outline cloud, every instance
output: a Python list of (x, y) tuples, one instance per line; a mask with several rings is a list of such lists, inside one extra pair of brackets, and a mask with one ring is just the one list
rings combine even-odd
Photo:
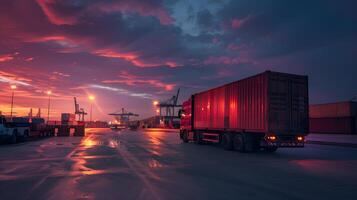
[(118, 1), (102, 2), (93, 6), (92, 8), (94, 7), (98, 7), (98, 10), (111, 13), (112, 12), (121, 12), (125, 13), (130, 12), (138, 13), (142, 16), (151, 16), (155, 17), (159, 20), (161, 24), (165, 25), (169, 25), (173, 23), (175, 21), (174, 20), (163, 6), (161, 1), (153, 0), (139, 1), (141, 0), (121, 0), (123, 1)]
[(222, 56), (214, 57), (216, 56), (211, 56), (205, 60), (204, 61), (203, 63), (206, 65), (216, 65), (220, 64), (229, 65), (236, 65), (241, 64), (239, 57), (234, 57)]
[(31, 84), (27, 83), (31, 81), (31, 80), (19, 77), (13, 74), (8, 73), (3, 71), (0, 71), (0, 82), (12, 84), (26, 86), (31, 86)]
[(59, 1), (53, 0), (36, 0), (38, 4), (41, 8), (44, 13), (47, 17), (50, 22), (56, 25), (73, 25), (77, 23), (77, 19), (76, 18), (72, 16), (68, 16), (62, 15), (56, 10), (56, 4), (57, 6)]
[(54, 73), (53, 71), (53, 74), (64, 77), (69, 77), (72, 75), (68, 74), (67, 74), (60, 72), (55, 71)]
[(108, 49), (100, 49), (102, 50), (97, 50), (93, 52), (93, 54), (98, 55), (103, 57), (112, 58), (117, 58), (126, 60), (130, 62), (131, 62), (135, 61), (138, 57), (137, 53), (134, 52), (122, 53), (112, 50)]
[(139, 76), (132, 74), (131, 74), (126, 71), (120, 72), (119, 79), (113, 80), (105, 80), (101, 82), (109, 84), (117, 83), (124, 84), (130, 86), (135, 86), (140, 87), (148, 85), (160, 90), (171, 91), (175, 86), (175, 84), (170, 84), (159, 81), (161, 80), (151, 79), (146, 78), (148, 77)]
[(134, 97), (138, 97), (146, 99), (152, 99), (153, 96), (151, 94), (145, 93), (138, 93), (132, 92), (128, 90), (120, 88), (113, 87), (101, 85), (93, 84), (88, 86), (90, 87), (90, 88), (106, 90), (116, 92), (120, 94), (128, 95)]
[(27, 62), (33, 61), (34, 59), (34, 57), (30, 57), (23, 59)]
[(159, 61), (161, 60), (155, 61), (151, 61), (143, 60), (139, 58), (139, 54), (137, 52), (133, 52), (121, 53), (114, 50), (108, 49), (100, 49), (102, 50), (97, 50), (92, 53), (99, 56), (110, 58), (113, 58), (122, 59), (132, 63), (134, 66), (141, 67), (158, 67), (160, 66), (177, 67), (181, 65), (176, 62), (172, 61)]
[(113, 1), (109, 0), (105, 1), (96, 1), (98, 2), (90, 1), (75, 2), (69, 1), (43, 0), (37, 0), (38, 5), (40, 6), (43, 12), (51, 23), (57, 25), (74, 25), (79, 23), (81, 19), (88, 15), (100, 13), (137, 13), (144, 17), (151, 16), (157, 18), (161, 24), (165, 25), (169, 25), (173, 23), (173, 19), (170, 15), (168, 11), (162, 6), (162, 2), (157, 0), (148, 0), (144, 1), (136, 0), (129, 0)]
[(246, 22), (247, 24), (247, 21), (252, 17), (249, 15), (241, 19), (239, 19), (235, 18), (231, 20), (231, 27), (234, 29), (238, 29), (245, 25)]
[(0, 62), (7, 62), (13, 60), (14, 58), (12, 55), (8, 54), (6, 55), (0, 55)]

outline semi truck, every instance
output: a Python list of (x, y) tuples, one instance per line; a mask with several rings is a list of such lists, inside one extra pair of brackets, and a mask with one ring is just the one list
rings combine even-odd
[(5, 116), (0, 115), (0, 140), (12, 143), (15, 143), (24, 141), (29, 137), (30, 131), (29, 124), (27, 123), (22, 123), (14, 122), (10, 120), (7, 120)]
[(192, 95), (188, 100), (183, 103), (181, 117), (180, 138), (185, 142), (193, 141), (198, 144), (209, 143), (220, 143), (225, 150), (236, 150), (242, 152), (254, 152), (260, 150), (264, 150), (268, 152), (274, 152), (281, 147), (304, 147), (305, 137), (309, 131), (309, 117), (308, 76), (291, 74), (269, 71), (205, 91)]

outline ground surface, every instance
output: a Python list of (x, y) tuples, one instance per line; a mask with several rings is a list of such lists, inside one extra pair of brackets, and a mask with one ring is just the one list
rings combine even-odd
[(260, 153), (244, 154), (236, 152), (225, 151), (217, 146), (207, 145), (184, 144), (179, 140), (176, 132), (160, 130), (133, 131), (113, 132), (107, 129), (89, 129), (85, 138), (73, 137), (56, 137), (14, 145), (0, 145), (0, 195), (2, 200), (9, 199), (161, 199), (295, 199), (357, 199), (357, 148), (312, 145), (308, 145), (303, 149), (281, 149), (273, 154)]

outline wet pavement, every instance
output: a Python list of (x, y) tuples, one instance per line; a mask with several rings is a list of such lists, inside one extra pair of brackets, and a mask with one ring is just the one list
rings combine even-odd
[(216, 145), (196, 145), (192, 143), (186, 144), (180, 141), (176, 132), (157, 129), (133, 131), (114, 132), (108, 129), (89, 129), (86, 137), (55, 137), (13, 145), (0, 145), (0, 199), (136, 199), (313, 199), (357, 199), (357, 148), (351, 148), (309, 144), (303, 149), (280, 149), (275, 153), (271, 154), (263, 153), (255, 153), (245, 154), (232, 151), (225, 151)]

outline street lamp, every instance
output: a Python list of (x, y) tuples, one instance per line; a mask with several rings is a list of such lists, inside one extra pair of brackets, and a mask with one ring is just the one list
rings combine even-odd
[(153, 100), (153, 105), (156, 106), (160, 103), (159, 102), (155, 100), (154, 102)]
[(17, 86), (15, 85), (11, 85), (10, 87), (12, 91), (11, 102), (11, 109), (10, 114), (11, 120), (12, 122), (13, 110), (14, 96), (14, 92), (17, 88)]
[(48, 92), (47, 90), (48, 100), (48, 111), (47, 115), (48, 113), (47, 120), (47, 124), (49, 122), (50, 116), (50, 97), (52, 93), (53, 92), (49, 90)]
[(89, 98), (91, 104), (90, 105), (90, 122), (92, 122), (92, 113), (93, 101), (95, 100), (95, 96), (91, 95), (87, 98)]

